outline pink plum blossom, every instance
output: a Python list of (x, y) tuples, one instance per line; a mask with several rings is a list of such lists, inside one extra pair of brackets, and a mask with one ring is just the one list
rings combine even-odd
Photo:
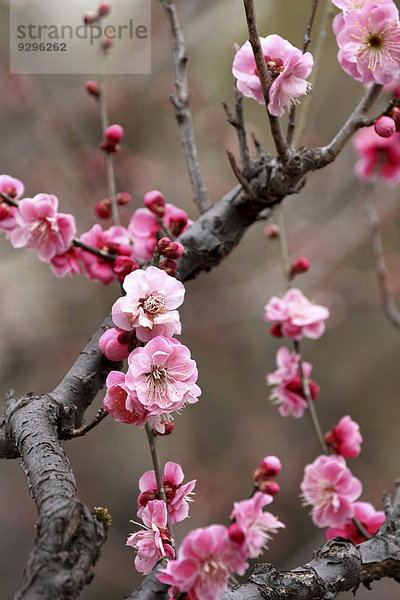
[(229, 539), (227, 528), (221, 525), (212, 525), (208, 527), (196, 529), (190, 532), (183, 541), (179, 550), (179, 559), (170, 561), (165, 569), (158, 576), (159, 580), (178, 589), (180, 593), (186, 592), (191, 600), (216, 600), (226, 588), (229, 577), (234, 572), (242, 575), (247, 567), (246, 558), (239, 545)]
[(396, 5), (390, 0), (384, 2), (376, 1), (365, 3), (360, 9), (355, 8), (343, 12), (339, 21), (335, 23), (334, 28), (339, 48), (338, 59), (343, 69), (353, 78), (366, 84), (373, 82), (380, 84), (388, 84), (399, 78), (400, 70), (400, 38), (399, 15)]
[(236, 538), (239, 532), (243, 535), (243, 543), (246, 549), (246, 554), (248, 558), (254, 558), (258, 556), (266, 545), (272, 534), (276, 533), (277, 529), (285, 526), (273, 515), (267, 511), (263, 511), (264, 507), (272, 502), (273, 498), (269, 495), (261, 492), (256, 492), (252, 498), (234, 503), (234, 509), (231, 515), (231, 519), (235, 519), (233, 526)]
[[(276, 358), (278, 369), (267, 376), (267, 382), (273, 388), (269, 399), (275, 404), (279, 405), (279, 413), (285, 417), (291, 414), (295, 418), (299, 418), (303, 416), (304, 412), (307, 408), (307, 402), (302, 387), (302, 383), (300, 373), (300, 355), (294, 352), (292, 353), (285, 347), (281, 347), (277, 353)], [(310, 363), (302, 361), (302, 364), (304, 377), (307, 379), (312, 400), (317, 399), (319, 392), (319, 385), (310, 379), (311, 372), (313, 367)]]
[(400, 133), (395, 133), (387, 139), (380, 136), (375, 132), (374, 127), (362, 128), (355, 136), (353, 142), (359, 158), (355, 166), (355, 172), (358, 178), (363, 181), (368, 181), (377, 178), (385, 181), (390, 187), (394, 187), (400, 180)]
[[(127, 230), (121, 226), (112, 226), (109, 230), (103, 231), (101, 225), (95, 224), (89, 231), (81, 235), (81, 241), (90, 246), (114, 254), (124, 254), (130, 251), (130, 239)], [(114, 261), (105, 258), (99, 257), (85, 250), (79, 248), (79, 255), (85, 273), (89, 279), (98, 280), (104, 285), (108, 285), (117, 279), (117, 273), (113, 271)]]
[[(172, 523), (176, 523), (184, 520), (188, 516), (189, 510), (189, 496), (192, 492), (196, 483), (195, 479), (183, 485), (184, 474), (179, 464), (172, 462), (167, 462), (164, 468), (163, 481), (166, 495), (168, 510)], [(140, 494), (138, 498), (138, 516), (142, 517), (143, 512), (149, 501), (158, 498), (158, 492), (156, 479), (154, 471), (148, 471), (142, 475), (139, 481)]]
[(174, 310), (182, 304), (185, 292), (183, 284), (156, 267), (151, 266), (144, 270), (137, 270), (126, 276), (123, 285), (126, 295), (117, 300), (112, 309), (112, 317), (114, 322), (118, 327), (127, 331), (135, 329), (138, 340), (146, 342), (159, 335), (171, 337), (182, 332), (178, 310)]
[(171, 538), (167, 528), (167, 510), (164, 502), (160, 500), (149, 501), (143, 512), (141, 517), (146, 528), (130, 535), (127, 540), (126, 545), (132, 546), (137, 552), (135, 560), (135, 566), (137, 570), (145, 575), (151, 572), (156, 563), (161, 557), (166, 556), (173, 559), (175, 555), (171, 543)]
[(17, 226), (10, 234), (11, 243), (16, 249), (27, 245), (27, 249), (37, 250), (39, 258), (43, 261), (48, 262), (57, 255), (62, 254), (70, 248), (76, 230), (74, 217), (68, 214), (58, 213), (58, 199), (55, 195), (39, 194), (32, 198), (24, 198), (19, 203), (18, 209), (15, 215)]
[[(7, 234), (17, 227), (16, 217), (17, 207), (12, 206), (0, 197), (0, 232), (5, 231)], [(6, 174), (0, 175), (0, 192), (17, 201), (22, 195), (24, 191), (24, 184), (20, 181)]]
[(373, 0), (332, 0), (332, 3), (343, 10), (344, 11), (361, 8), (366, 4), (372, 1)]
[(116, 361), (125, 360), (136, 346), (137, 340), (134, 332), (127, 332), (117, 328), (110, 328), (105, 331), (100, 338), (98, 344), (100, 350), (109, 360)]
[(136, 348), (130, 355), (128, 361), (129, 368), (126, 377), (126, 382), (128, 386), (137, 396), (140, 403), (150, 412), (152, 416), (179, 410), (188, 403), (191, 404), (197, 402), (202, 390), (196, 385), (198, 374), (195, 361), (191, 360), (189, 349), (176, 340), (157, 335), (143, 347)]
[(324, 306), (312, 304), (302, 293), (299, 289), (293, 288), (287, 291), (281, 299), (277, 297), (273, 297), (265, 307), (264, 319), (267, 321), (276, 321), (280, 323), (282, 335), (286, 336), (298, 341), (304, 337), (315, 339), (321, 338), (325, 330), (325, 326), (324, 322), (329, 316), (329, 310)]
[(306, 466), (301, 488), (305, 503), (312, 506), (311, 516), (314, 523), (317, 527), (334, 526), (341, 526), (354, 515), (354, 507), (353, 503), (360, 495), (362, 491), (362, 484), (351, 472), (346, 466), (345, 460), (340, 456), (319, 456), (313, 463)]
[(359, 429), (359, 425), (351, 419), (349, 415), (344, 416), (332, 430), (325, 435), (325, 440), (330, 447), (338, 454), (346, 458), (356, 458), (360, 453), (360, 445), (363, 441)]
[[(306, 80), (312, 70), (313, 64), (312, 56), (308, 51), (304, 54), (279, 35), (274, 34), (260, 39), (261, 44), (267, 67), (272, 79), (272, 84), (269, 90), (269, 98), (268, 111), (275, 116), (282, 116), (285, 108), (295, 104), (300, 96), (304, 96), (310, 89), (310, 85)], [(264, 97), (251, 45), (248, 40), (235, 55), (233, 63), (233, 73), (237, 81), (237, 87), (241, 93), (256, 100), (260, 103), (264, 104)]]
[(62, 277), (68, 274), (71, 278), (75, 274), (81, 274), (82, 270), (78, 259), (79, 255), (77, 249), (72, 247), (64, 253), (55, 255), (50, 261), (50, 267), (54, 274), (58, 277)]
[[(353, 506), (354, 512), (354, 516), (372, 537), (377, 532), (385, 520), (385, 513), (382, 511), (376, 511), (374, 507), (370, 503), (362, 502), (354, 502)], [(327, 529), (325, 533), (325, 538), (328, 540), (333, 539), (336, 537), (341, 537), (349, 539), (355, 544), (359, 544), (367, 539), (359, 532), (352, 519), (348, 519), (341, 527), (332, 527)]]
[(106, 409), (113, 417), (115, 421), (138, 425), (141, 429), (145, 425), (150, 415), (140, 402), (138, 402), (137, 398), (128, 388), (125, 381), (125, 375), (119, 371), (111, 371), (107, 377), (106, 383), (107, 391), (104, 401), (104, 405)]

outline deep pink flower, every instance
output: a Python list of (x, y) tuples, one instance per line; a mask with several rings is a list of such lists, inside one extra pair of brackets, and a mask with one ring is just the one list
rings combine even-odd
[(79, 255), (76, 248), (72, 247), (64, 253), (54, 256), (50, 261), (50, 266), (54, 274), (58, 277), (62, 277), (68, 274), (71, 278), (75, 274), (81, 274), (82, 270), (78, 259)]
[[(285, 347), (281, 347), (277, 352), (276, 358), (278, 369), (267, 376), (267, 382), (272, 388), (270, 399), (274, 404), (279, 405), (279, 413), (285, 417), (291, 414), (295, 418), (299, 418), (303, 416), (304, 412), (307, 408), (307, 403), (302, 388), (302, 383), (300, 373), (300, 355), (294, 352), (292, 353)], [(318, 397), (319, 391), (319, 385), (310, 379), (311, 372), (313, 367), (310, 363), (302, 361), (303, 373), (308, 382), (311, 397), (313, 401)]]
[(153, 415), (157, 415), (179, 410), (185, 405), (197, 402), (202, 390), (196, 385), (198, 374), (195, 361), (191, 360), (189, 349), (176, 340), (160, 336), (154, 338), (143, 347), (136, 348), (130, 355), (128, 361), (129, 367), (126, 377), (127, 386), (136, 394), (140, 403)]
[(245, 556), (240, 550), (240, 546), (229, 539), (227, 528), (220, 525), (212, 525), (208, 527), (196, 529), (190, 532), (183, 541), (179, 550), (179, 559), (170, 562), (158, 577), (159, 580), (174, 587), (178, 588), (180, 592), (186, 592), (191, 600), (215, 600), (226, 589), (229, 576), (234, 572), (243, 574), (247, 566)]
[(352, 475), (350, 470), (346, 466), (345, 460), (340, 456), (319, 456), (313, 463), (306, 466), (301, 488), (305, 503), (312, 506), (311, 516), (314, 524), (320, 527), (331, 526), (341, 526), (354, 515), (354, 507), (353, 503), (360, 495), (362, 491), (362, 483)]
[(333, 429), (325, 435), (325, 439), (328, 445), (338, 454), (346, 458), (356, 458), (360, 453), (360, 444), (363, 442), (362, 437), (359, 431), (359, 425), (351, 419), (349, 415), (343, 417)]
[(166, 556), (173, 559), (175, 555), (172, 547), (170, 543), (171, 539), (167, 527), (167, 510), (164, 502), (160, 500), (155, 500), (148, 503), (142, 514), (142, 519), (146, 528), (130, 535), (127, 540), (126, 545), (132, 546), (137, 552), (135, 560), (135, 566), (137, 570), (145, 575), (151, 572), (156, 563), (161, 557)]
[(334, 28), (339, 48), (338, 59), (343, 69), (356, 80), (367, 84), (373, 82), (380, 84), (389, 84), (398, 78), (400, 73), (400, 38), (399, 15), (396, 5), (390, 0), (383, 1), (368, 2), (358, 9), (354, 8), (343, 12), (340, 18), (340, 22), (336, 22)]
[[(129, 248), (130, 240), (127, 230), (123, 227), (119, 226), (112, 226), (109, 230), (103, 231), (101, 225), (95, 224), (89, 231), (81, 235), (81, 241), (90, 246), (115, 254), (119, 254), (120, 245), (122, 246), (123, 254), (126, 255), (126, 248)], [(117, 279), (117, 273), (113, 271), (114, 261), (99, 257), (85, 250), (79, 248), (79, 256), (82, 263), (84, 271), (88, 278), (95, 280), (99, 280), (103, 285), (108, 285)]]
[(252, 498), (234, 503), (234, 509), (231, 515), (231, 519), (235, 519), (235, 533), (237, 536), (237, 530), (243, 534), (243, 543), (246, 548), (246, 555), (250, 558), (254, 558), (258, 556), (266, 546), (272, 534), (276, 533), (278, 528), (285, 527), (274, 515), (267, 511), (263, 511), (264, 507), (272, 502), (273, 498), (269, 495), (261, 492), (256, 492)]
[(16, 215), (17, 226), (10, 234), (10, 239), (12, 244), (16, 249), (25, 246), (32, 250), (37, 250), (39, 258), (48, 263), (54, 256), (64, 253), (69, 249), (76, 230), (74, 217), (68, 214), (58, 213), (58, 199), (55, 195), (39, 194), (32, 198), (25, 198), (20, 201)]
[(123, 285), (126, 295), (117, 300), (112, 309), (113, 322), (119, 327), (127, 331), (135, 329), (138, 340), (146, 342), (159, 335), (171, 337), (182, 332), (178, 310), (174, 310), (182, 304), (185, 292), (183, 284), (158, 268), (151, 266), (144, 270), (137, 270), (126, 276)]
[[(0, 232), (4, 231), (8, 233), (17, 227), (16, 216), (17, 208), (9, 204), (0, 197)], [(6, 174), (0, 175), (0, 191), (4, 194), (17, 201), (22, 195), (24, 191), (24, 184), (20, 181)]]
[(376, 178), (383, 179), (389, 186), (394, 187), (400, 180), (400, 133), (395, 133), (388, 138), (383, 138), (377, 134), (372, 126), (370, 127), (361, 129), (355, 136), (353, 142), (359, 158), (355, 166), (355, 172), (361, 181), (367, 181)]
[[(190, 495), (195, 487), (196, 481), (195, 479), (183, 485), (184, 474), (180, 465), (174, 462), (167, 462), (164, 468), (163, 481), (166, 495), (168, 510), (172, 523), (176, 523), (184, 520), (188, 516), (189, 508)], [(139, 481), (140, 494), (138, 498), (138, 516), (142, 517), (143, 512), (149, 501), (158, 498), (158, 492), (156, 479), (154, 471), (148, 471), (142, 475)]]
[(326, 307), (312, 304), (302, 293), (299, 289), (293, 288), (287, 291), (282, 298), (273, 297), (265, 307), (264, 319), (267, 321), (278, 321), (281, 325), (281, 334), (295, 340), (299, 340), (305, 337), (313, 339), (317, 339), (321, 337), (325, 330), (325, 326), (324, 322), (329, 316), (329, 311)]
[[(381, 526), (385, 520), (385, 513), (382, 511), (376, 511), (374, 507), (370, 503), (360, 502), (354, 502), (353, 506), (354, 512), (354, 516), (363, 526), (372, 537), (375, 534)], [(349, 519), (340, 527), (332, 527), (327, 529), (325, 533), (325, 538), (328, 540), (333, 539), (336, 537), (343, 537), (349, 539), (355, 544), (359, 544), (366, 540), (361, 534), (351, 519)]]
[(124, 373), (117, 371), (111, 371), (106, 379), (107, 392), (103, 402), (106, 409), (113, 417), (115, 421), (138, 425), (141, 429), (145, 425), (150, 415), (140, 402), (138, 402), (137, 398), (126, 385)]
[[(295, 104), (300, 96), (304, 96), (310, 90), (310, 85), (306, 80), (313, 68), (313, 58), (309, 52), (303, 53), (278, 35), (274, 34), (260, 39), (264, 55), (272, 81), (269, 93), (268, 111), (275, 116), (282, 116), (285, 108)], [(248, 40), (235, 55), (233, 63), (233, 73), (237, 81), (237, 87), (245, 96), (253, 98), (263, 105), (264, 97), (251, 45)]]

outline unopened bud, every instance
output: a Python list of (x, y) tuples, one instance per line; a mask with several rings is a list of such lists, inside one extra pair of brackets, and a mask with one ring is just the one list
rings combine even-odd
[(290, 278), (292, 278), (297, 275), (300, 274), (306, 273), (310, 268), (310, 261), (305, 257), (296, 257), (292, 262), (290, 268)]
[(282, 324), (275, 324), (271, 326), (270, 331), (271, 335), (277, 338), (282, 338), (283, 336), (281, 325)]
[(169, 222), (169, 227), (174, 236), (179, 236), (185, 228), (188, 222), (188, 215), (183, 210), (179, 209), (175, 209), (174, 214), (170, 217)]
[(320, 391), (320, 386), (315, 382), (311, 380), (307, 383), (309, 383), (309, 389), (311, 398), (314, 402), (317, 399)]
[(280, 472), (282, 467), (281, 462), (278, 457), (272, 455), (264, 458), (261, 462), (256, 470), (253, 475), (253, 479), (256, 481), (261, 481), (269, 479), (272, 477), (276, 477)]
[(148, 209), (159, 217), (163, 216), (165, 212), (165, 198), (161, 192), (157, 190), (153, 190), (146, 193), (144, 197), (144, 204)]
[(97, 98), (100, 96), (100, 91), (97, 82), (92, 80), (90, 80), (86, 82), (86, 90), (88, 93), (90, 95)]
[(278, 225), (274, 224), (272, 224), (265, 227), (264, 231), (264, 235), (269, 239), (274, 240), (279, 238), (280, 232)]
[(95, 213), (98, 218), (103, 219), (109, 219), (111, 216), (112, 211), (111, 208), (111, 203), (109, 199), (103, 199), (96, 204), (95, 209)]
[(158, 242), (157, 246), (160, 252), (163, 253), (164, 250), (169, 246), (171, 242), (169, 238), (167, 237), (162, 237)]
[(116, 124), (113, 124), (106, 128), (104, 135), (105, 141), (111, 144), (116, 145), (121, 142), (122, 139), (124, 135), (124, 130), (121, 125)]
[(132, 272), (138, 269), (139, 267), (138, 263), (133, 259), (127, 256), (121, 256), (121, 255), (116, 258), (114, 265), (113, 270), (117, 275), (117, 279), (121, 282), (123, 282), (126, 276)]
[(164, 248), (161, 252), (164, 256), (168, 258), (177, 260), (178, 259), (184, 254), (184, 247), (181, 243), (177, 242), (171, 242), (168, 246)]
[(110, 13), (111, 7), (110, 3), (108, 2), (103, 2), (99, 5), (98, 12), (99, 17), (103, 17), (108, 15)]
[(274, 496), (280, 492), (280, 487), (278, 483), (274, 481), (264, 481), (259, 484), (258, 489), (260, 491), (265, 494), (270, 494), (268, 495)]
[(374, 125), (375, 132), (381, 137), (386, 138), (391, 137), (396, 130), (396, 125), (392, 117), (387, 116), (383, 116), (378, 118)]
[(119, 206), (125, 206), (129, 204), (131, 202), (132, 198), (131, 194), (127, 192), (121, 192), (116, 195), (116, 200)]
[(172, 434), (175, 425), (171, 422), (165, 422), (163, 424), (165, 428), (164, 433), (158, 433), (159, 436), (167, 436), (171, 434)]
[(159, 268), (163, 270), (168, 274), (172, 276), (176, 274), (177, 268), (177, 263), (173, 260), (169, 258), (166, 258), (160, 262)]
[(241, 530), (237, 524), (238, 523), (232, 523), (228, 528), (228, 535), (230, 540), (238, 544), (242, 544), (244, 542), (245, 538), (243, 531)]
[(97, 21), (97, 15), (93, 11), (89, 11), (84, 14), (83, 19), (85, 25), (90, 25)]

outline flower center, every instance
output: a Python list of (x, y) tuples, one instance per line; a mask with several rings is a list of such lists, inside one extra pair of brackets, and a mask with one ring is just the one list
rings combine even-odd
[(156, 314), (162, 312), (165, 307), (165, 297), (161, 294), (153, 294), (143, 301), (142, 305), (145, 312), (152, 314)]
[(153, 367), (151, 372), (146, 374), (146, 378), (149, 389), (152, 391), (157, 387), (161, 386), (166, 382), (168, 375), (167, 369), (160, 367)]
[(372, 48), (377, 49), (382, 47), (383, 45), (383, 38), (380, 34), (372, 33), (367, 41), (367, 45)]
[(36, 221), (31, 225), (29, 229), (31, 241), (38, 243), (43, 242), (52, 230), (57, 231), (56, 218), (41, 218)]
[[(266, 65), (271, 77), (273, 80), (277, 78), (284, 70), (284, 66), (282, 60), (280, 59), (273, 59), (266, 55), (264, 56), (266, 63)], [(259, 76), (259, 74), (256, 66), (253, 73), (258, 76)]]

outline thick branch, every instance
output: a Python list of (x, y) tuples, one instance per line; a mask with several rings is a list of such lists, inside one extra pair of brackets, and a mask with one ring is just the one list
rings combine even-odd
[(211, 206), (203, 179), (198, 156), (191, 113), (189, 103), (189, 95), (186, 68), (187, 68), (188, 56), (186, 51), (184, 38), (174, 3), (170, 0), (160, 0), (161, 5), (167, 22), (169, 32), (174, 69), (175, 87), (175, 96), (170, 98), (175, 108), (175, 115), (180, 131), (185, 157), (194, 194), (194, 200), (201, 214), (208, 210)]

